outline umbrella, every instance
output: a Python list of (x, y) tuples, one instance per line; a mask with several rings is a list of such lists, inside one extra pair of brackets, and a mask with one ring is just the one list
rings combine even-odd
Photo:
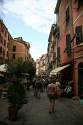
[(4, 65), (0, 65), (0, 72), (6, 72), (6, 64), (2, 64)]

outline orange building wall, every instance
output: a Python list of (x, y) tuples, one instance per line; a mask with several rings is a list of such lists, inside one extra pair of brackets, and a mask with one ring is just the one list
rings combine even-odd
[[(9, 53), (9, 59), (12, 59), (12, 54), (15, 53), (16, 54), (16, 58), (18, 58), (22, 57), (24, 59), (22, 60), (27, 60), (27, 49), (25, 45), (17, 41), (13, 40), (10, 42)], [(16, 46), (16, 52), (13, 52), (13, 46)]]
[[(74, 53), (74, 58), (75, 62), (74, 67), (74, 83), (75, 89), (74, 92), (75, 90), (75, 95), (78, 95), (78, 83), (79, 85), (78, 80), (78, 66), (80, 62), (83, 62), (83, 45), (76, 45), (76, 38), (74, 41), (74, 49), (73, 47)], [(82, 25), (82, 37), (83, 35), (83, 5), (81, 5), (79, 9), (77, 9), (78, 7), (77, 2), (74, 4), (72, 1), (72, 7), (76, 9), (72, 9), (73, 15), (73, 21), (74, 33), (75, 31), (76, 26), (78, 26)], [(83, 41), (82, 42), (83, 44)]]
[[(58, 47), (60, 47), (60, 56), (61, 54), (60, 61), (60, 65), (64, 65), (62, 64), (67, 63), (73, 60), (73, 51), (72, 49), (71, 54), (67, 54), (66, 51), (64, 54), (64, 51), (66, 47), (66, 35), (68, 34), (72, 35), (71, 36), (72, 39), (74, 35), (73, 31), (72, 18), (73, 18), (72, 15), (72, 5), (71, 7), (72, 3), (70, 0), (65, 1), (63, 0), (62, 0), (60, 5), (59, 12), (59, 17), (58, 24), (60, 27), (60, 39), (58, 41)], [(65, 17), (66, 19), (65, 14), (66, 10), (69, 5), (70, 9), (70, 15), (71, 13), (70, 18), (69, 26), (66, 26), (66, 24)], [(71, 47), (73, 47), (73, 43), (72, 42)]]
[[(78, 66), (81, 61), (83, 64), (83, 45), (76, 45), (76, 37), (74, 40), (71, 44), (71, 54), (64, 53), (64, 51), (66, 47), (66, 35), (69, 34), (71, 35), (71, 38), (73, 38), (75, 34), (75, 28), (78, 26), (82, 25), (82, 37), (83, 35), (83, 3), (80, 7), (79, 9), (78, 6), (78, 1), (75, 2), (75, 0), (61, 0), (61, 2), (59, 8), (59, 19), (57, 23), (59, 27), (60, 25), (60, 37), (58, 41), (58, 47), (60, 47), (60, 57), (61, 55), (59, 65), (63, 65), (70, 62), (71, 61), (73, 61), (73, 65), (71, 75), (72, 75), (72, 79), (74, 82), (74, 95), (76, 95), (77, 97), (78, 93), (78, 83), (79, 85), (78, 81), (79, 77), (78, 79), (78, 69), (79, 71)], [(70, 9), (70, 21), (68, 26), (66, 26), (65, 15), (66, 10), (69, 5)], [(83, 41), (82, 42), (83, 44)]]
[(2, 53), (0, 53), (0, 57), (2, 57), (6, 59), (8, 58), (7, 55), (8, 47), (7, 49), (8, 39), (8, 31), (3, 21), (4, 20), (0, 20), (0, 45), (2, 48)]

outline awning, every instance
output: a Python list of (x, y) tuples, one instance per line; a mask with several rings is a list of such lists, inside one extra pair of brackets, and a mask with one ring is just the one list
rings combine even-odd
[(4, 65), (0, 65), (0, 72), (6, 72), (6, 64), (2, 64)]
[(51, 71), (50, 74), (50, 76), (55, 75), (58, 73), (54, 72)]
[(50, 74), (53, 74), (51, 75), (56, 74), (62, 70), (68, 67), (69, 66), (71, 65), (69, 63), (68, 65), (62, 66), (55, 69), (50, 72)]
[(4, 75), (0, 73), (0, 77), (3, 77)]

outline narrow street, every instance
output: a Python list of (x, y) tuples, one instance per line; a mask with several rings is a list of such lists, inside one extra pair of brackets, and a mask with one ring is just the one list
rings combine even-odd
[[(75, 103), (70, 101), (70, 100), (71, 99), (64, 99), (64, 98), (56, 100), (56, 106), (55, 113), (53, 113), (49, 114), (48, 111), (48, 100), (46, 92), (41, 93), (41, 99), (34, 98), (36, 97), (32, 95), (34, 94), (33, 93), (32, 90), (29, 90), (28, 97), (29, 95), (28, 101), (27, 110), (26, 114), (24, 118), (24, 122), (23, 125), (83, 125), (83, 111), (82, 113), (77, 109)], [(72, 105), (75, 105), (74, 109), (72, 106)], [(83, 110), (83, 104), (82, 106), (82, 112)], [(72, 102), (74, 104), (71, 104)], [(69, 102), (67, 101), (68, 100), (69, 100)], [(75, 101), (77, 100), (72, 100)], [(67, 103), (71, 103), (69, 104)]]
[(26, 99), (28, 99), (28, 103), (24, 104), (24, 106), (20, 109), (18, 113), (18, 117), (16, 121), (13, 121), (15, 122), (9, 120), (8, 117), (8, 105), (9, 105), (7, 100), (6, 98), (2, 99), (0, 97), (0, 120), (6, 123), (8, 124), (6, 125), (83, 125), (83, 104), (80, 104), (79, 100), (75, 100), (63, 98), (61, 98), (57, 100), (56, 99), (56, 104), (55, 106), (56, 108), (54, 113), (49, 114), (48, 109), (48, 100), (46, 91), (42, 93), (41, 94), (41, 99), (37, 99), (33, 94), (33, 92), (31, 88), (27, 91), (27, 94)]

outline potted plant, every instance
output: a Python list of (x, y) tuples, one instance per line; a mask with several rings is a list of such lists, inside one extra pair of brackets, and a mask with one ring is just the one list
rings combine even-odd
[[(13, 83), (11, 84), (10, 85), (8, 89), (7, 96), (7, 97), (10, 105), (8, 109), (9, 115), (9, 119), (11, 120), (15, 120), (17, 119), (17, 115), (18, 111), (23, 105), (25, 102), (25, 91), (24, 84), (22, 82), (22, 75), (28, 73), (28, 74), (31, 73), (31, 75), (35, 74), (35, 70), (33, 71), (34, 67), (33, 67), (32, 63), (29, 63), (22, 60), (24, 59), (20, 58), (16, 59), (18, 60), (9, 60), (6, 62), (7, 64), (6, 66), (8, 78), (10, 79), (10, 83)], [(14, 113), (12, 117), (12, 114), (10, 112), (11, 111)], [(32, 70), (33, 72), (31, 72)]]
[(23, 84), (21, 83), (13, 83), (15, 84), (11, 84), (8, 89), (7, 94), (7, 98), (9, 102), (9, 105), (11, 106), (8, 107), (9, 119), (15, 121), (17, 118), (18, 111), (21, 107), (22, 108), (23, 105), (25, 101), (25, 89)]

